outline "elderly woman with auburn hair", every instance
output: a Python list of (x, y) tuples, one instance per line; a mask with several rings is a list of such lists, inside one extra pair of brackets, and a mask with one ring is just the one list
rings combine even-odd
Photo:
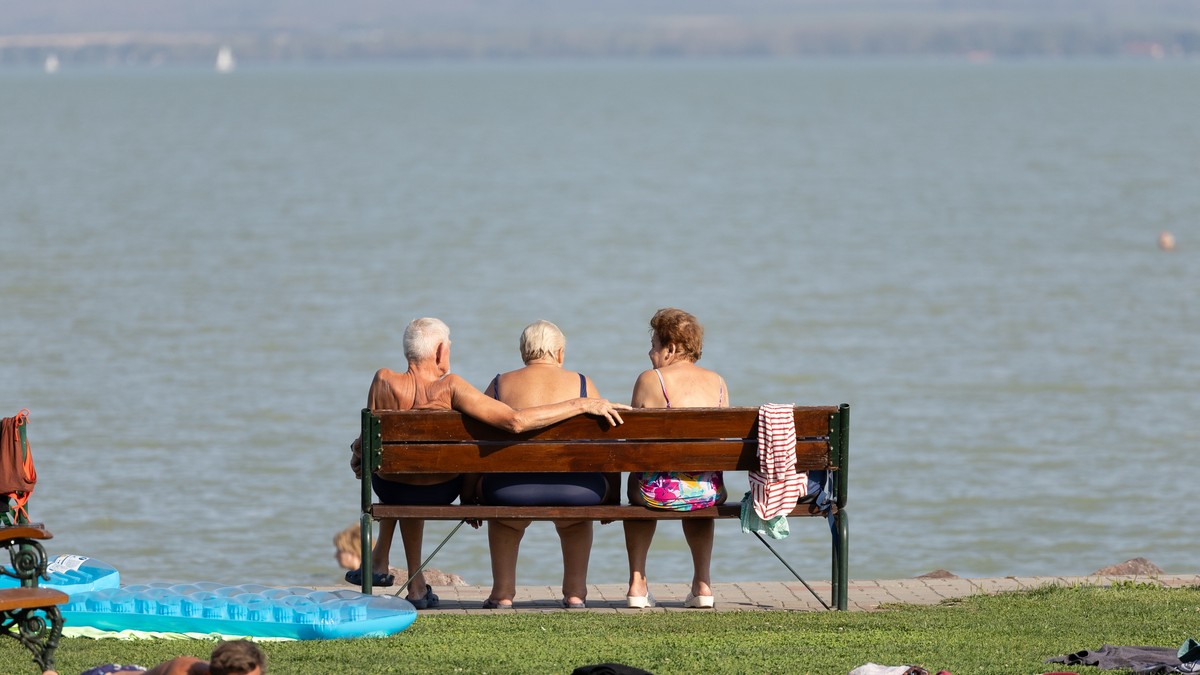
[[(655, 367), (640, 374), (635, 384), (631, 404), (635, 408), (725, 407), (729, 405), (728, 389), (722, 375), (696, 365), (702, 354), (704, 328), (693, 315), (675, 308), (665, 308), (656, 312), (650, 322), (651, 334), (650, 362)], [(681, 472), (631, 473), (628, 488), (630, 502), (651, 508), (687, 511), (716, 505), (725, 501), (727, 496), (721, 472), (682, 473)], [(686, 607), (712, 608), (714, 603), (710, 581), (711, 558), (715, 528), (713, 519), (684, 519), (681, 525), (692, 556), (694, 570), (691, 589), (684, 603)], [(646, 561), (656, 527), (655, 520), (625, 520), (624, 525), (630, 572), (626, 606), (633, 608), (653, 607), (654, 601), (647, 588)]]

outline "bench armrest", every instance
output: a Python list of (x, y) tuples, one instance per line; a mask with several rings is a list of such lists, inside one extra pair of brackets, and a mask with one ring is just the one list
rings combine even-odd
[(53, 536), (45, 527), (42, 523), (23, 523), (11, 526), (0, 527), (0, 545), (4, 545), (14, 539), (36, 539), (43, 540), (52, 538)]
[(0, 566), (0, 575), (16, 578), (22, 587), (29, 588), (36, 587), (39, 578), (50, 580), (47, 572), (48, 558), (40, 541), (53, 537), (41, 524), (34, 523), (0, 528), (0, 547), (7, 549), (11, 566)]

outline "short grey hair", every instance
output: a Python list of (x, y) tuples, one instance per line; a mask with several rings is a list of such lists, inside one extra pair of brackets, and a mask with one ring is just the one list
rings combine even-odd
[(442, 342), (449, 343), (449, 327), (439, 319), (426, 317), (412, 320), (404, 331), (403, 344), (406, 359), (410, 361), (419, 361), (433, 356), (438, 344)]
[(519, 346), (523, 362), (527, 363), (548, 356), (555, 356), (560, 349), (565, 349), (566, 340), (561, 330), (551, 322), (543, 320), (539, 320), (527, 326), (521, 334)]

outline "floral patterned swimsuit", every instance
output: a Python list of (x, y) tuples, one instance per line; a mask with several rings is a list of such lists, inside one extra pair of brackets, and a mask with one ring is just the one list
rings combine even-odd
[[(709, 507), (723, 502), (727, 496), (721, 472), (652, 472), (637, 474), (640, 491), (648, 507), (667, 510), (688, 511)], [(667, 408), (672, 408), (661, 373), (654, 369), (659, 378)], [(724, 390), (721, 386), (718, 402), (718, 407), (724, 404)]]

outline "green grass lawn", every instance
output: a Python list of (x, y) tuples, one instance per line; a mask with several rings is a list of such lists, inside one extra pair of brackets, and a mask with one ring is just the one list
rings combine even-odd
[[(379, 639), (263, 643), (272, 673), (570, 673), (576, 666), (606, 662), (624, 663), (656, 673), (787, 673), (844, 674), (864, 663), (923, 665), (932, 672), (1033, 674), (1062, 669), (1043, 662), (1048, 658), (1108, 644), (1177, 647), (1189, 637), (1200, 637), (1200, 587), (1165, 589), (1151, 585), (1126, 583), (1104, 588), (1047, 587), (1036, 591), (972, 597), (932, 606), (891, 605), (877, 612), (682, 612), (630, 614), (555, 612), (540, 614), (450, 615), (424, 612), (411, 628), (392, 637)], [(97, 664), (113, 662), (152, 665), (180, 654), (207, 656), (214, 643), (194, 640), (97, 640), (74, 638), (61, 641), (56, 662), (61, 675), (74, 675)], [(13, 639), (0, 642), (0, 674), (35, 673), (35, 667)], [(1095, 668), (1075, 668), (1079, 673), (1099, 673)]]

